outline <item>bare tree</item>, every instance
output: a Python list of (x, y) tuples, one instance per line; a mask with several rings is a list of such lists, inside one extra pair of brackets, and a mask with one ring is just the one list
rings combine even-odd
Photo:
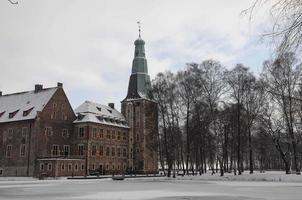
[(278, 42), (278, 52), (295, 51), (301, 50), (302, 32), (302, 4), (301, 0), (254, 0), (254, 1), (250, 8), (246, 9), (242, 13), (248, 15), (251, 20), (254, 17), (255, 11), (261, 7), (266, 6), (270, 6), (267, 12), (273, 22), (271, 28), (270, 32), (262, 34), (264, 36), (273, 39), (274, 43)]
[(237, 106), (237, 166), (238, 174), (241, 175), (243, 170), (242, 145), (241, 147), (242, 137), (242, 128), (241, 111), (243, 106), (245, 94), (246, 94), (248, 83), (252, 77), (251, 73), (248, 72), (248, 68), (243, 66), (242, 64), (237, 64), (235, 68), (232, 70), (227, 72), (226, 79), (227, 82), (230, 87), (230, 96), (234, 101)]
[(293, 153), (294, 167), (297, 174), (300, 174), (300, 167), (299, 165), (297, 148), (298, 142), (297, 138), (298, 136), (298, 132), (295, 126), (297, 119), (298, 114), (296, 109), (296, 105), (299, 101), (295, 96), (297, 93), (301, 79), (301, 65), (296, 64), (297, 61), (293, 53), (282, 53), (276, 60), (269, 62), (265, 62), (264, 68), (265, 74), (264, 72), (263, 77), (266, 83), (267, 89), (271, 96), (273, 101), (278, 105), (278, 109), (279, 113), (282, 117), (285, 123), (284, 124), (287, 129), (286, 132), (291, 142)]

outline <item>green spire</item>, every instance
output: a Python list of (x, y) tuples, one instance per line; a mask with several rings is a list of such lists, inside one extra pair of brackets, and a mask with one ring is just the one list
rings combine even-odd
[(150, 87), (150, 78), (148, 74), (147, 59), (146, 61), (145, 52), (145, 46), (144, 48), (145, 43), (143, 39), (141, 37), (141, 32), (140, 25), (138, 22), (139, 26), (139, 37), (134, 43), (135, 47), (134, 58), (132, 64), (132, 72), (130, 77), (128, 89), (128, 93), (126, 99), (144, 98), (148, 98), (148, 90)]

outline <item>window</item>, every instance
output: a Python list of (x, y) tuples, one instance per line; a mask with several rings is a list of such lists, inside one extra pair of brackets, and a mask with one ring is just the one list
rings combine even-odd
[(59, 154), (59, 145), (53, 145), (52, 148), (52, 155), (54, 156), (58, 156)]
[(65, 163), (61, 164), (61, 170), (64, 171), (65, 169), (65, 165), (63, 164)]
[(126, 140), (126, 132), (123, 132), (123, 140)]
[(68, 171), (72, 171), (72, 164), (70, 162), (68, 165)]
[(7, 158), (11, 157), (12, 149), (12, 145), (7, 145), (6, 152), (6, 157), (9, 157)]
[(62, 132), (62, 137), (69, 137), (69, 133), (68, 129), (63, 129)]
[(44, 164), (42, 163), (40, 163), (40, 171), (43, 171), (44, 169)]
[(25, 144), (21, 144), (20, 147), (20, 157), (24, 157), (25, 155), (26, 148)]
[(120, 157), (121, 155), (121, 149), (119, 148), (117, 148), (117, 156)]
[(96, 145), (92, 145), (92, 148), (91, 155), (94, 156), (96, 155), (96, 151), (97, 147)]
[(67, 120), (67, 115), (63, 112), (62, 111), (61, 119), (63, 120)]
[(53, 111), (51, 115), (51, 119), (56, 119), (56, 115), (57, 115), (56, 111)]
[(106, 156), (109, 156), (110, 154), (110, 148), (108, 147), (106, 147)]
[(79, 144), (78, 147), (78, 155), (83, 156), (84, 154), (84, 145), (83, 144)]
[(92, 137), (95, 138), (97, 137), (97, 128), (93, 128), (92, 131)]
[(100, 150), (99, 148), (100, 152), (100, 156), (103, 156), (103, 153), (104, 149), (102, 145), (100, 145)]
[(112, 153), (111, 151), (113, 157), (114, 155), (115, 157), (115, 147), (112, 147)]
[(45, 134), (48, 136), (52, 136), (53, 133), (52, 128), (53, 127), (46, 127), (45, 130)]
[(117, 138), (117, 140), (120, 140), (121, 138), (121, 133), (122, 132), (118, 131)]
[(78, 171), (78, 165), (76, 163), (74, 167), (75, 171)]
[(118, 171), (120, 169), (120, 165), (118, 163), (117, 167)]
[(98, 130), (100, 131), (100, 138), (103, 138), (103, 129)]
[(2, 117), (5, 112), (6, 111), (4, 111), (0, 113), (0, 119)]
[(70, 154), (70, 145), (64, 145), (64, 156), (69, 156)]
[(27, 136), (28, 128), (26, 127), (22, 127), (22, 137), (26, 137)]
[(3, 169), (0, 168), (0, 176), (4, 175), (3, 174)]
[(117, 138), (115, 136), (115, 132), (116, 131), (112, 130), (112, 139), (113, 139)]
[(12, 138), (13, 136), (13, 130), (14, 129), (10, 128), (8, 130), (8, 138)]
[(113, 163), (112, 168), (114, 171), (115, 169), (115, 165)]
[(126, 164), (124, 164), (123, 169), (126, 170)]
[(82, 138), (84, 137), (85, 132), (84, 131), (84, 127), (80, 127), (79, 130), (79, 137)]
[(126, 157), (126, 148), (123, 148), (123, 157)]
[(81, 169), (83, 172), (84, 168), (84, 164), (81, 164)]
[(110, 139), (110, 130), (107, 130), (107, 139)]
[(106, 167), (107, 171), (109, 169), (109, 165), (107, 163)]
[(56, 109), (57, 108), (57, 104), (55, 103), (53, 103), (53, 109)]
[(50, 162), (48, 165), (48, 170), (51, 171), (52, 169), (52, 164)]
[(32, 111), (34, 107), (31, 108), (27, 110), (23, 111), (23, 115), (24, 117), (29, 115), (31, 111)]
[(16, 111), (9, 113), (9, 118), (13, 118), (18, 112), (20, 110), (16, 110)]

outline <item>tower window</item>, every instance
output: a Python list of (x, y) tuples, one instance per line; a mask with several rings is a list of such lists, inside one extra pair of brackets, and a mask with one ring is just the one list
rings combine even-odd
[(28, 128), (26, 127), (22, 127), (22, 137), (26, 137), (27, 136)]
[(79, 137), (82, 138), (84, 137), (84, 132), (85, 134), (84, 129), (84, 127), (80, 127), (79, 130)]
[(12, 145), (7, 145), (6, 152), (6, 157), (9, 157), (7, 158), (11, 157), (12, 149)]
[(21, 144), (20, 149), (20, 157), (24, 157), (25, 155), (26, 148), (25, 144)]

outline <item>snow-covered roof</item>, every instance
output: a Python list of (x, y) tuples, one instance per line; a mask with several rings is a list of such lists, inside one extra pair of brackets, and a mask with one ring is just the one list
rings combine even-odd
[(57, 91), (57, 87), (52, 88), (48, 88), (42, 89), (37, 92), (33, 91), (22, 92), (0, 96), (0, 123), (18, 121), (32, 119), (36, 118), (38, 112), (42, 111), (53, 95)]
[(100, 104), (88, 101), (86, 101), (74, 110), (77, 116), (77, 119), (73, 122), (75, 123), (79, 123), (90, 122), (103, 124), (108, 125), (121, 127), (125, 128), (129, 128), (126, 121), (125, 117), (118, 111), (117, 110), (105, 105)]

